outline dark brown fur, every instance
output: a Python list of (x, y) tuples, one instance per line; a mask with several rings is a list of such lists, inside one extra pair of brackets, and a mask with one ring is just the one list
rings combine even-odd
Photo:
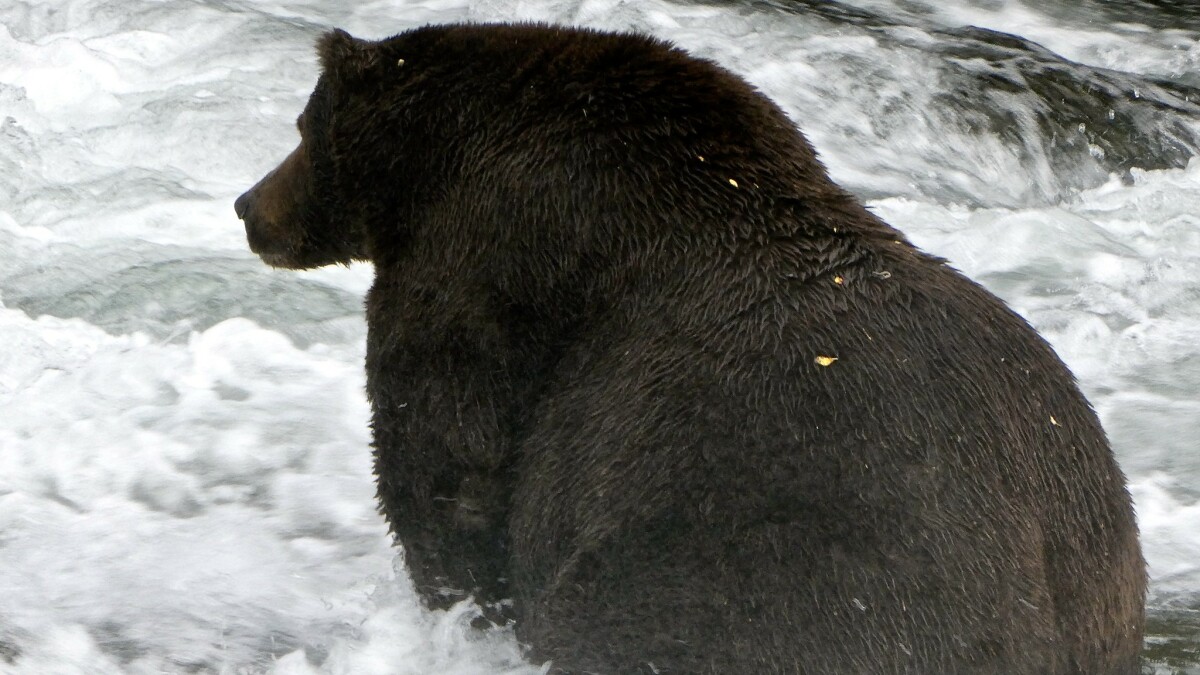
[(253, 249), (274, 266), (307, 267), (357, 259), (373, 261), (377, 278), (368, 298), (368, 390), (373, 406), (378, 497), (423, 598), (435, 608), (471, 593), (484, 603), (512, 597), (518, 636), (560, 673), (1137, 673), (1145, 578), (1129, 496), (1098, 421), (1059, 359), (1025, 322), (982, 288), (913, 246), (830, 181), (807, 142), (777, 107), (735, 75), (651, 38), (541, 26), (423, 27), (374, 44), (331, 32), (318, 45), (324, 71), (300, 123), (302, 144), (285, 163), (237, 201)]

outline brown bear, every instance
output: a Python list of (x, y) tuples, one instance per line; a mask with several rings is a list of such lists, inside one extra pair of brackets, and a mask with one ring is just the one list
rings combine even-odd
[(380, 503), (423, 599), (436, 608), (470, 595), (487, 606), (509, 599), (518, 638), (556, 673), (908, 673), (1099, 674), (1139, 672), (1145, 576), (1129, 494), (1098, 420), (1051, 347), (1002, 302), (934, 256), (921, 252), (831, 181), (806, 140), (778, 107), (736, 75), (651, 37), (540, 25), (427, 26), (373, 43), (334, 30), (318, 42), (323, 71), (299, 120), (300, 146), (235, 204), (253, 250), (275, 267), (300, 268), (371, 260), (377, 277), (366, 301), (368, 393), (373, 407), (374, 457)]

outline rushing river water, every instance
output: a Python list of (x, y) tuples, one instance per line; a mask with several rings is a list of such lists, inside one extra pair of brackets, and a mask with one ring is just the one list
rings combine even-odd
[(1186, 0), (1107, 1), (759, 0), (695, 3), (660, 0), (155, 0), (8, 0), (0, 5), (0, 673), (477, 673), (532, 673), (509, 632), (472, 633), (469, 607), (437, 614), (420, 610), (374, 506), (362, 369), (362, 295), (372, 275), (367, 265), (293, 274), (269, 270), (247, 251), (231, 202), (297, 142), (293, 123), (316, 78), (313, 38), (334, 25), (364, 37), (382, 37), (428, 21), (533, 19), (653, 32), (741, 73), (780, 103), (809, 137), (834, 175), (921, 246), (943, 256), (1003, 297), (1046, 335), (1073, 370), (1103, 419), (1134, 492), (1151, 578), (1148, 660), (1158, 672), (1200, 673), (1200, 162), (1200, 12)]

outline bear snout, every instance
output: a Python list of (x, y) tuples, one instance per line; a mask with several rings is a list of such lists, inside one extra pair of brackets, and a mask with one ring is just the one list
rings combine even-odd
[(245, 220), (245, 216), (251, 204), (253, 189), (252, 189), (240, 195), (236, 200), (234, 204), (235, 212), (239, 220)]
[(290, 267), (294, 264), (290, 241), (281, 229), (264, 210), (264, 205), (257, 185), (236, 199), (234, 204), (235, 212), (244, 224), (247, 242), (251, 251), (256, 254), (271, 266), (282, 267)]
[(269, 224), (265, 222), (260, 208), (256, 208), (258, 200), (258, 184), (244, 193), (235, 200), (234, 207), (238, 218), (243, 221), (249, 246), (253, 252), (261, 254), (268, 245), (272, 238), (264, 230), (270, 229)]
[(234, 205), (235, 212), (244, 224), (248, 243), (251, 250), (272, 266), (292, 267), (298, 264), (296, 246), (302, 238), (295, 214), (298, 210), (297, 197), (307, 194), (307, 187), (304, 182), (306, 175), (302, 149), (297, 149), (281, 164), (235, 200)]

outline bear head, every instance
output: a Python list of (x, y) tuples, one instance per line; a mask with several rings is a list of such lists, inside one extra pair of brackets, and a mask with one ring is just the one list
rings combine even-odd
[[(323, 35), (316, 44), (322, 73), (296, 124), (302, 140), (293, 152), (277, 167), (235, 201), (235, 212), (244, 222), (250, 248), (271, 266), (298, 269), (363, 260), (378, 262), (379, 251), (402, 251), (413, 237), (413, 224), (433, 221), (480, 222), (482, 210), (493, 214), (506, 210), (493, 199), (506, 181), (513, 183), (508, 200), (528, 185), (513, 177), (530, 173), (530, 163), (541, 162), (539, 151), (519, 136), (531, 126), (544, 126), (545, 118), (532, 125), (519, 119), (531, 117), (529, 108), (513, 104), (522, 86), (512, 74), (535, 72), (540, 53), (555, 52), (581, 32), (534, 25), (489, 27), (461, 24), (418, 28), (381, 41), (360, 40), (339, 29)], [(547, 89), (539, 82), (528, 83), (541, 96)], [(539, 160), (513, 159), (532, 151)], [(444, 228), (434, 238), (447, 240)]]
[(351, 95), (376, 60), (370, 45), (336, 29), (322, 37), (317, 46), (323, 72), (304, 110), (296, 120), (301, 142), (283, 162), (235, 201), (235, 212), (244, 223), (250, 248), (271, 266), (290, 268), (308, 268), (366, 258), (361, 222), (356, 222), (355, 200), (346, 200), (343, 172), (339, 166), (343, 155), (335, 145), (339, 134), (336, 102)]

